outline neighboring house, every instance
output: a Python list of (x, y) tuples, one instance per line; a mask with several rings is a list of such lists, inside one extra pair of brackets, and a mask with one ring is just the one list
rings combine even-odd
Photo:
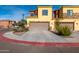
[(52, 6), (38, 6), (38, 9), (36, 10), (30, 11), (30, 15), (31, 16), (27, 17), (27, 23), (29, 27), (30, 30), (48, 30), (50, 28), (51, 31), (55, 31), (55, 20), (59, 19), (60, 21), (60, 25), (67, 26), (72, 30), (75, 31), (79, 31), (79, 13), (78, 9), (79, 11), (79, 6), (63, 6), (58, 10), (53, 11), (52, 8)]
[(6, 20), (0, 20), (0, 29), (3, 28), (10, 28), (15, 22), (16, 21)]

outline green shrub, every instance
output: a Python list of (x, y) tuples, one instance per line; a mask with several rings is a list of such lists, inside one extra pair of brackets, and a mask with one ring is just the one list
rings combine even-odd
[(24, 32), (28, 31), (28, 28), (18, 27), (16, 28), (14, 28), (13, 31), (18, 32)]
[(55, 28), (57, 32), (58, 35), (66, 36), (70, 36), (71, 35), (71, 31), (69, 27), (67, 26), (61, 26), (58, 19), (57, 21), (56, 19), (55, 24)]
[(57, 19), (56, 18), (55, 25), (55, 29), (57, 30), (61, 30), (59, 29), (60, 25), (59, 20)]
[(66, 26), (65, 25), (62, 29), (62, 35), (65, 36), (70, 36), (71, 32), (70, 28)]
[[(28, 31), (28, 27), (27, 29), (24, 25), (27, 25), (27, 21), (26, 20), (22, 20), (20, 21), (14, 25), (13, 31), (18, 32), (24, 32)], [(15, 26), (16, 26), (16, 27), (15, 28)]]
[(70, 36), (71, 35), (71, 31), (69, 27), (65, 26), (60, 26), (57, 28), (57, 32), (59, 35), (66, 36)]
[(61, 35), (62, 33), (62, 27), (61, 26), (57, 26), (56, 29), (58, 35)]

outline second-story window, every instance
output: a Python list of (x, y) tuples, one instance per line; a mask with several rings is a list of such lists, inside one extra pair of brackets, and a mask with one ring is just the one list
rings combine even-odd
[(35, 16), (34, 12), (33, 14), (32, 12), (31, 16)]
[(72, 16), (73, 14), (73, 10), (67, 10), (67, 14), (68, 16)]
[(48, 10), (42, 10), (42, 15), (47, 16), (48, 16)]

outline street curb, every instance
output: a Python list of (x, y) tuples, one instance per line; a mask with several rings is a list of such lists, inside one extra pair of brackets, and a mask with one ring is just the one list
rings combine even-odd
[(37, 42), (25, 41), (18, 40), (10, 39), (5, 37), (4, 36), (2, 40), (0, 38), (0, 41), (8, 42), (9, 43), (16, 43), (27, 44), (35, 46), (79, 46), (79, 43), (65, 43), (59, 42), (61, 43), (57, 42)]
[(67, 46), (78, 47), (79, 45), (79, 43), (68, 43), (56, 42), (37, 42), (25, 41), (12, 39), (8, 38), (3, 36), (3, 33), (1, 33), (0, 36), (0, 41), (6, 42), (9, 43), (16, 43), (23, 44), (27, 44), (35, 46)]

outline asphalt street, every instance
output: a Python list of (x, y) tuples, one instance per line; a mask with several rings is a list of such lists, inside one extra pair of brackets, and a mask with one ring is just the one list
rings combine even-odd
[(0, 53), (78, 53), (79, 51), (79, 47), (67, 47), (61, 46), (63, 47), (50, 46), (51, 47), (47, 46), (36, 46), (28, 45), (18, 44), (12, 43), (0, 42)]

